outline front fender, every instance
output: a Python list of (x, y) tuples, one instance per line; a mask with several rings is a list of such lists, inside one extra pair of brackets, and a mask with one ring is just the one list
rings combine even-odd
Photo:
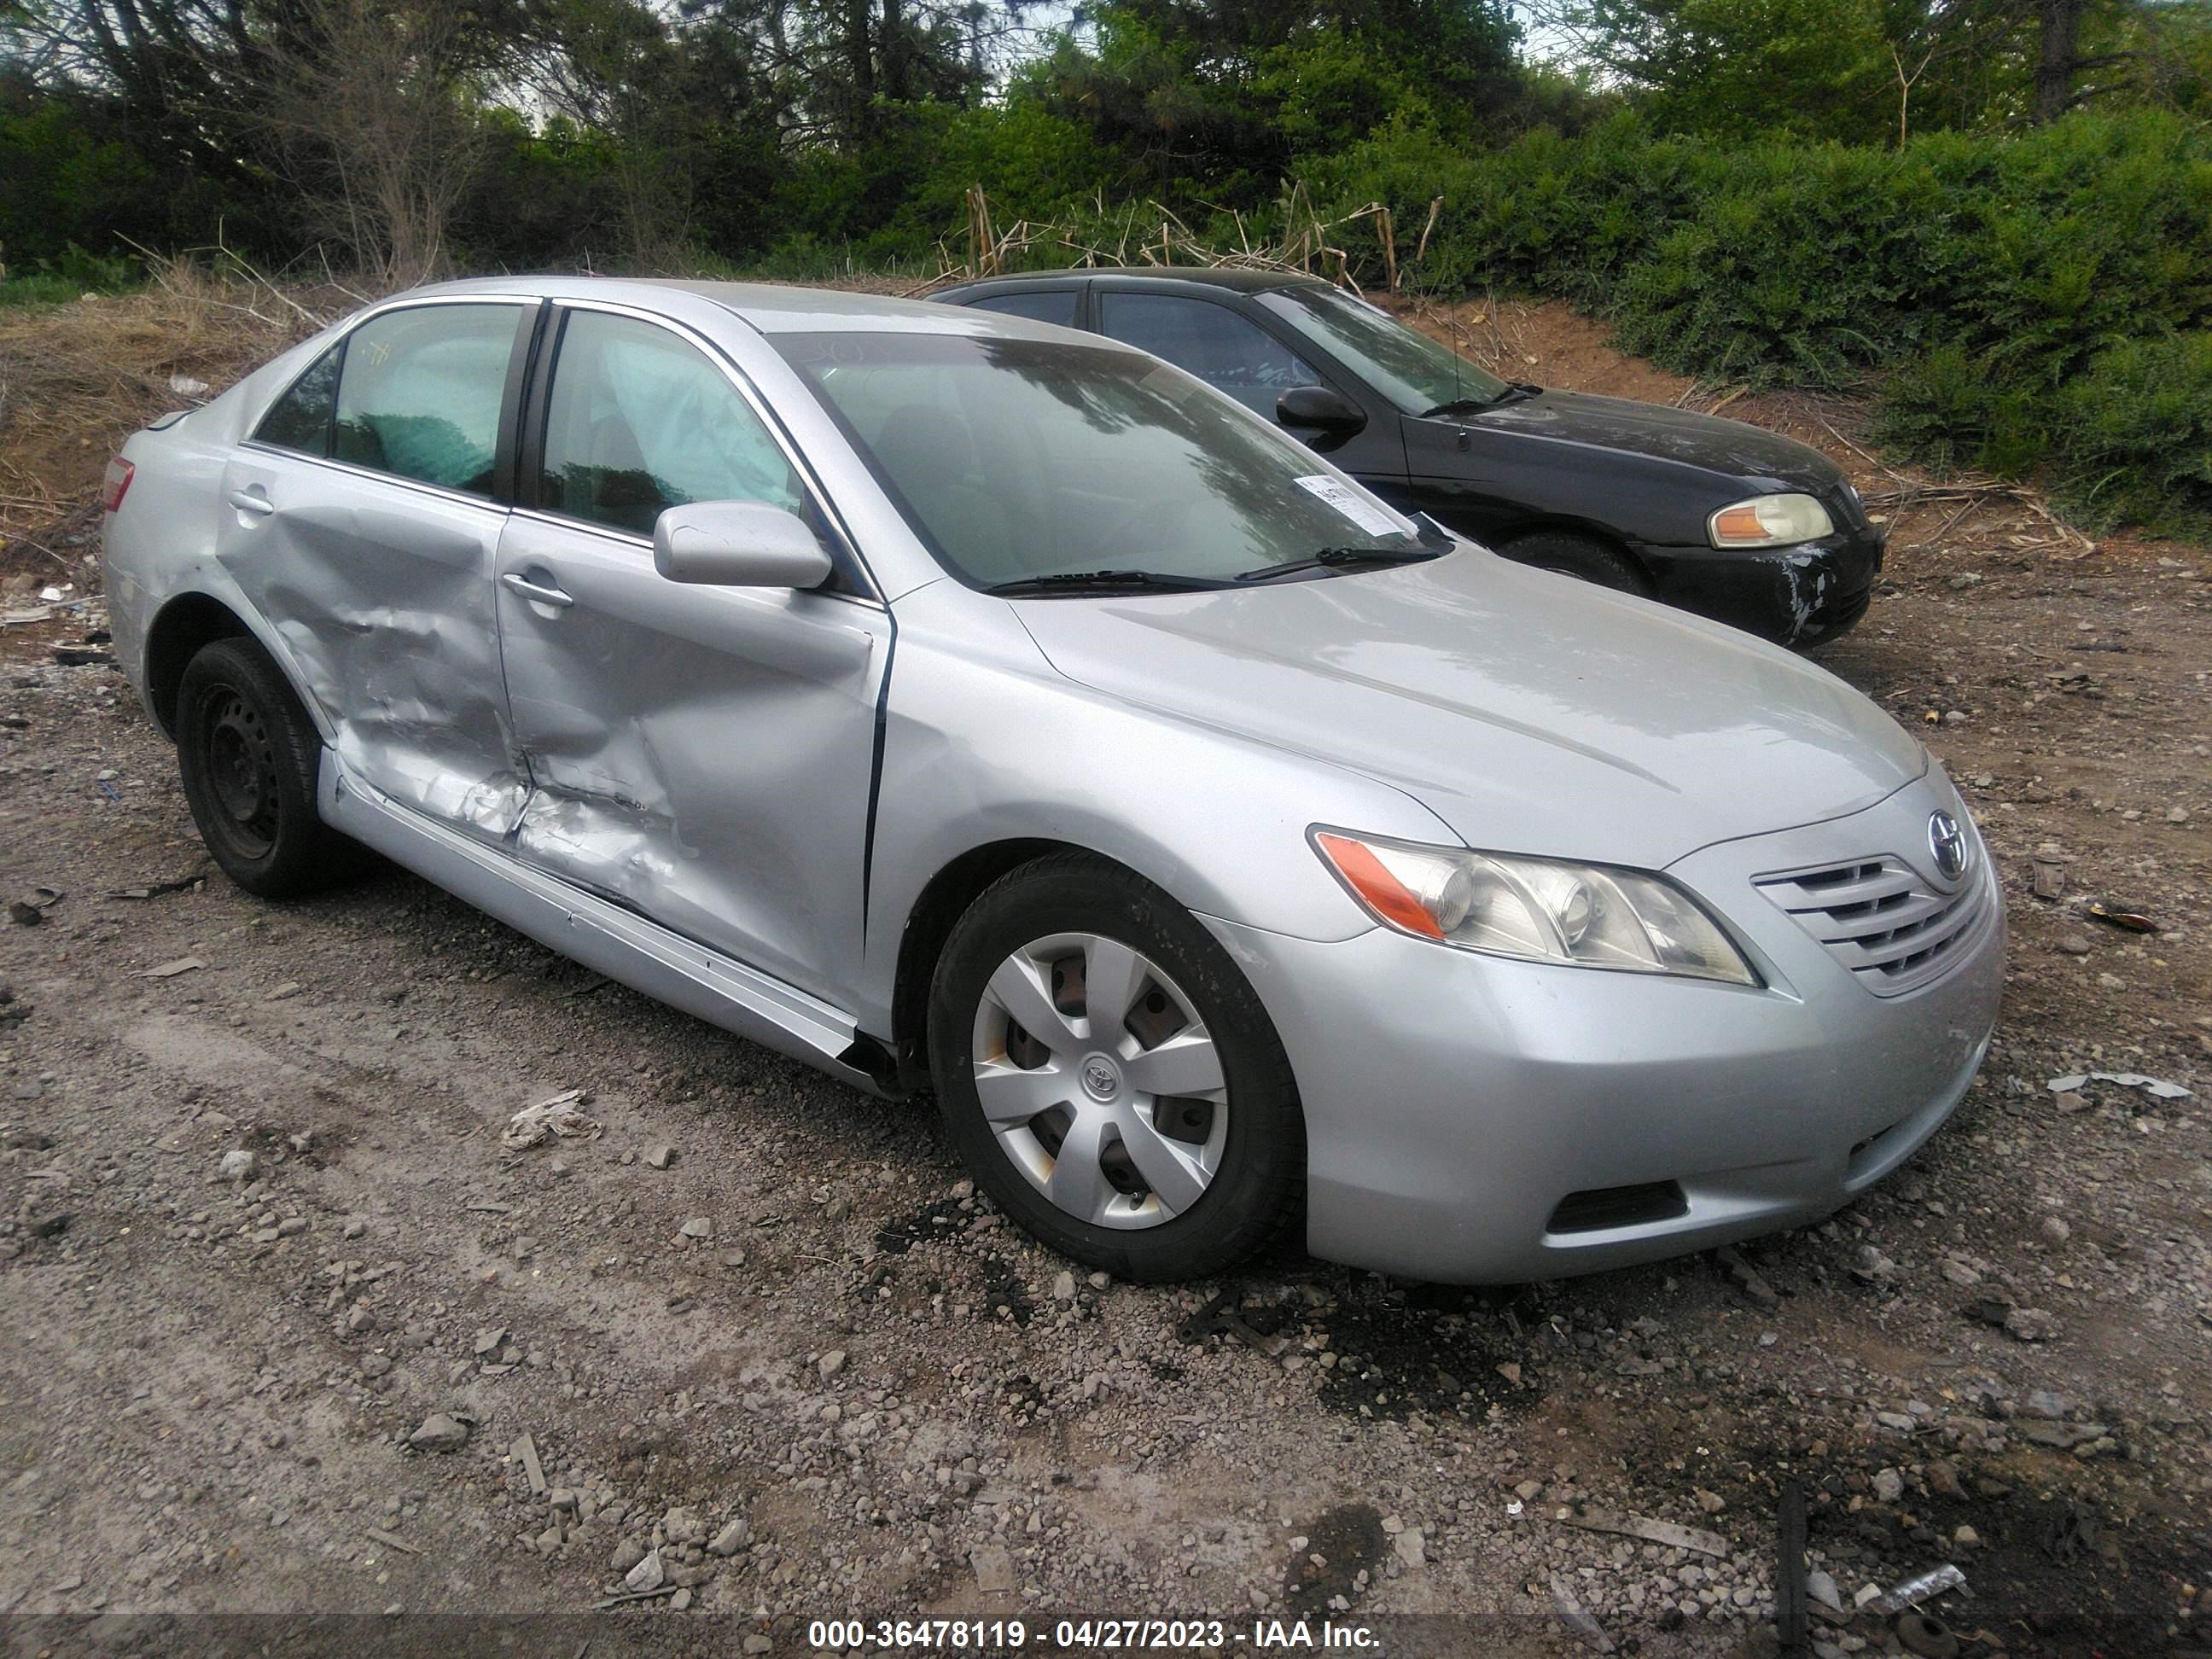
[(1374, 926), (1323, 866), (1306, 838), (1315, 822), (1342, 823), (1410, 840), (1451, 842), (1458, 839), (1430, 810), (1404, 793), (1346, 769), (1152, 709), (1135, 707), (1069, 681), (1052, 668), (1004, 603), (944, 581), (902, 599), (884, 732), (859, 1014), (863, 1029), (889, 1029), (902, 932), (932, 878), (964, 854), (996, 842), (1035, 839), (1084, 848), (1127, 866), (1198, 914), (1308, 939), (1340, 941)]

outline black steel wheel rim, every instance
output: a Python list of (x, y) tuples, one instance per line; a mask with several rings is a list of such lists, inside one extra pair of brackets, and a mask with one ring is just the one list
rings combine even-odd
[(274, 846), (278, 830), (280, 799), (276, 747), (260, 711), (235, 689), (222, 687), (212, 690), (203, 704), (203, 748), (208, 781), (221, 832), (240, 854), (251, 858), (262, 857)]

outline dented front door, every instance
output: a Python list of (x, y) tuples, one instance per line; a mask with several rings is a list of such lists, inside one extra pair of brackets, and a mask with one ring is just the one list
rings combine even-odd
[(521, 486), (531, 505), (513, 515), (499, 550), (497, 600), (509, 706), (532, 791), (512, 843), (520, 857), (833, 1002), (857, 976), (878, 705), (887, 668), (891, 625), (884, 610), (856, 593), (681, 586), (656, 573), (648, 534), (659, 509), (681, 501), (745, 498), (820, 516), (799, 473), (725, 368), (694, 344), (645, 319), (578, 309), (562, 323), (550, 394), (542, 400)]
[(494, 469), (510, 359), (525, 307), (511, 302), (413, 307), (371, 317), (294, 385), (226, 465), (216, 556), (277, 637), (301, 691), (313, 702), (349, 771), (407, 806), (485, 838), (504, 838), (519, 819), (526, 789), (512, 758), (492, 596), (494, 562), (507, 512), (492, 499)]

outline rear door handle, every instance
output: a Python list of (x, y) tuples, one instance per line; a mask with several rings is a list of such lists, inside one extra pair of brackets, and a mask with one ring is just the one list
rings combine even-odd
[(516, 573), (507, 573), (501, 577), (502, 583), (507, 587), (532, 602), (560, 608), (568, 607), (574, 603), (573, 597), (556, 587), (541, 586)]
[(275, 504), (264, 495), (252, 489), (240, 489), (228, 492), (226, 501), (237, 510), (258, 515), (266, 515), (275, 511)]

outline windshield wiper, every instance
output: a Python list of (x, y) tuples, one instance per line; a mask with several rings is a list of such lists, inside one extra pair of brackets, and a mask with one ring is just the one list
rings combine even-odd
[(1261, 580), (1319, 568), (1334, 568), (1365, 565), (1396, 565), (1425, 562), (1442, 556), (1445, 549), (1397, 549), (1347, 546), (1322, 548), (1311, 556), (1240, 573), (1234, 580), (1241, 583)]
[(1509, 382), (1502, 391), (1488, 398), (1461, 398), (1446, 401), (1423, 411), (1421, 418), (1432, 418), (1465, 413), (1477, 413), (1509, 405), (1540, 395), (1543, 388), (1529, 383)]
[(988, 593), (1005, 597), (1103, 592), (1175, 592), (1213, 590), (1221, 585), (1218, 580), (1141, 570), (1116, 568), (1091, 571), (1054, 573), (1004, 581), (984, 589)]

